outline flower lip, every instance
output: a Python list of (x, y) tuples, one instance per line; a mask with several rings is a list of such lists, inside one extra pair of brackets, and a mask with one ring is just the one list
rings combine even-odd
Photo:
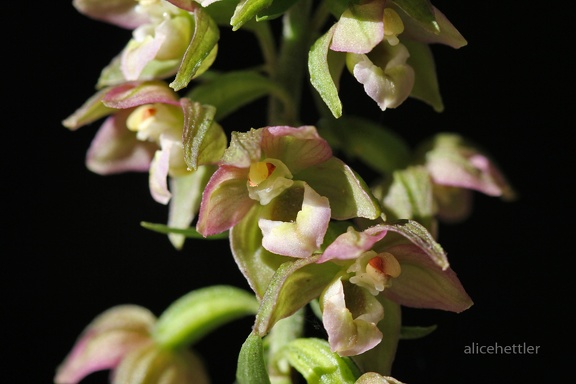
[(348, 268), (347, 272), (356, 274), (349, 279), (351, 283), (365, 288), (369, 290), (371, 294), (376, 295), (391, 285), (391, 279), (399, 276), (401, 272), (401, 266), (392, 253), (384, 252), (377, 254), (373, 251), (365, 252), (362, 256), (361, 256)]

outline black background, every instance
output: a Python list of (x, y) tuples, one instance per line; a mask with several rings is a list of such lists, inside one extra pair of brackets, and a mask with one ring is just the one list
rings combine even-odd
[[(460, 315), (427, 310), (405, 311), (408, 325), (438, 325), (437, 331), (423, 340), (401, 342), (393, 374), (406, 383), (486, 383), (534, 382), (558, 377), (575, 363), (573, 328), (574, 190), (574, 122), (571, 111), (575, 99), (568, 9), (524, 6), (509, 3), (461, 2), (444, 0), (434, 2), (467, 38), (469, 45), (457, 51), (440, 45), (434, 48), (446, 110), (439, 115), (418, 101), (409, 101), (396, 110), (379, 113), (368, 99), (358, 96), (350, 109), (357, 108), (396, 130), (412, 144), (439, 131), (452, 131), (464, 134), (490, 150), (520, 195), (514, 204), (476, 194), (474, 215), (463, 224), (441, 227), (440, 241), (475, 305)], [(12, 20), (10, 29), (4, 27), (3, 72), (3, 117), (2, 186), (4, 227), (1, 241), (2, 327), (2, 383), (47, 383), (85, 325), (106, 308), (123, 303), (141, 304), (158, 314), (181, 295), (208, 284), (232, 284), (247, 288), (228, 252), (226, 243), (187, 242), (183, 251), (175, 251), (165, 237), (140, 228), (139, 221), (166, 222), (167, 208), (154, 202), (148, 192), (147, 175), (132, 174), (104, 177), (93, 174), (84, 167), (84, 156), (98, 124), (71, 133), (59, 123), (91, 95), (100, 69), (123, 47), (130, 33), (81, 16), (68, 1), (50, 2), (10, 2), (5, 17)], [(251, 318), (233, 323), (203, 340), (195, 347), (208, 363), (215, 383), (233, 382), (236, 352), (250, 330)], [(236, 68), (253, 64), (241, 50), (254, 42), (243, 32), (224, 32), (217, 66), (224, 68), (232, 61)], [(465, 355), (464, 348), (472, 343), (508, 345), (524, 343), (540, 347), (538, 355)], [(228, 129), (243, 130), (261, 123), (240, 115), (226, 122)], [(94, 375), (85, 382), (106, 382), (107, 373)], [(351, 96), (359, 86), (350, 86)]]

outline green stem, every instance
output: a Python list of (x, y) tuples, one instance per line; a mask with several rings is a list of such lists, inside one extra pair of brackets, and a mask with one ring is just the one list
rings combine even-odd
[(276, 357), (279, 350), (292, 341), (303, 336), (304, 318), (304, 309), (301, 309), (292, 315), (277, 322), (272, 329), (266, 339), (268, 346), (268, 354), (270, 358), (269, 369), (270, 378), (272, 384), (292, 384), (291, 375), (288, 362), (274, 358)]
[(289, 92), (295, 106), (294, 111), (296, 112), (291, 112), (291, 108), (286, 108), (280, 101), (275, 98), (270, 98), (268, 119), (270, 125), (291, 125), (295, 126), (299, 125), (299, 108), (304, 76), (306, 69), (307, 58), (310, 42), (310, 34), (309, 29), (312, 4), (312, 0), (301, 0), (294, 5), (291, 9), (287, 11), (283, 17), (283, 27), (281, 39), (280, 53), (275, 73), (273, 77), (277, 82)]
[(258, 41), (264, 58), (266, 70), (270, 76), (274, 76), (275, 71), (277, 62), (277, 55), (275, 41), (273, 34), (271, 30), (269, 22), (259, 22), (255, 24), (254, 33)]

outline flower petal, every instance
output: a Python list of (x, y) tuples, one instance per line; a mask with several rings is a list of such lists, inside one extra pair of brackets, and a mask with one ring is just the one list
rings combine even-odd
[(164, 83), (159, 81), (151, 81), (147, 82), (127, 82), (117, 86), (109, 88), (102, 100), (103, 104), (108, 107), (118, 109), (124, 109), (131, 108), (146, 104), (160, 103), (180, 106), (178, 95)]
[(303, 169), (323, 162), (332, 157), (332, 151), (328, 143), (318, 135), (316, 128), (312, 126), (304, 126), (296, 128), (285, 126), (277, 126), (273, 127), (267, 127), (263, 130), (261, 147), (263, 152), (266, 157), (279, 159), (285, 164), (294, 175)]
[(148, 16), (136, 11), (137, 3), (133, 0), (110, 0), (106, 1), (96, 0), (74, 0), (73, 5), (79, 12), (91, 18), (98, 20), (107, 22), (127, 29), (133, 29), (149, 21)]
[(89, 324), (70, 353), (58, 368), (55, 379), (56, 384), (75, 384), (92, 372), (114, 368), (128, 352), (150, 343), (150, 332), (156, 320), (154, 315), (146, 309), (138, 306), (130, 305), (124, 305), (111, 308), (100, 315)]
[(223, 165), (214, 173), (209, 181), (203, 194), (197, 226), (197, 231), (204, 236), (208, 236), (226, 231), (232, 227), (244, 217), (256, 202), (249, 197), (246, 184), (248, 179), (248, 169), (234, 167)]
[(409, 244), (404, 244), (388, 248), (387, 252), (393, 254), (400, 263), (402, 271), (400, 275), (392, 280), (391, 286), (384, 290), (384, 295), (390, 299), (402, 305), (417, 308), (440, 309), (459, 313), (469, 308), (473, 303), (453, 270), (449, 268), (443, 270), (424, 252), (417, 246)]
[(122, 111), (107, 118), (102, 125), (95, 136), (91, 144), (87, 154), (86, 161), (88, 169), (98, 174), (105, 175), (130, 171), (143, 172), (148, 170), (155, 152), (158, 148), (156, 144), (148, 142), (139, 141), (134, 133), (126, 129), (126, 118), (130, 112)]
[(131, 351), (121, 362), (118, 367), (114, 372), (112, 384), (131, 384), (150, 383), (173, 384), (187, 383), (202, 384), (209, 384), (210, 380), (202, 362), (196, 354), (185, 349), (174, 351), (160, 348), (153, 344)]
[(263, 233), (263, 239), (262, 243), (265, 249), (269, 251), (280, 255), (305, 258), (309, 256), (321, 246), (330, 220), (330, 206), (327, 198), (321, 196), (312, 189), (308, 185), (304, 184), (304, 197), (302, 207), (297, 216), (295, 222), (287, 222), (264, 219), (260, 219), (258, 223)]
[(317, 262), (322, 263), (326, 261), (335, 259), (340, 260), (344, 260), (355, 259), (365, 252), (371, 249), (375, 243), (382, 239), (386, 235), (387, 230), (378, 226), (375, 226), (361, 232), (356, 231), (353, 227), (349, 227), (346, 233), (341, 235), (332, 243), (326, 248), (323, 254)]
[[(345, 298), (343, 281), (339, 277), (329, 286), (321, 296), (321, 303), (323, 315), (322, 320), (328, 335), (328, 340), (332, 351), (342, 356), (348, 356), (357, 355), (371, 349), (382, 341), (382, 335), (376, 324), (383, 318), (384, 314), (382, 306), (375, 297), (363, 289), (354, 287), (352, 296)], [(352, 313), (345, 305), (350, 301), (360, 304), (359, 315), (354, 318)]]
[(425, 155), (425, 165), (434, 182), (441, 185), (463, 188), (478, 191), (491, 196), (500, 196), (506, 199), (513, 199), (516, 195), (502, 173), (486, 154), (457, 134), (438, 134), (429, 145)]
[(364, 89), (367, 95), (375, 101), (382, 110), (398, 107), (401, 104), (408, 98), (411, 92), (415, 81), (414, 70), (406, 62), (409, 54), (405, 46), (401, 44), (392, 47), (381, 44), (371, 53), (370, 57), (366, 55), (350, 54), (347, 56), (348, 60), (348, 66), (352, 68), (353, 73), (358, 82), (364, 85)]
[(172, 196), (168, 188), (167, 181), (172, 148), (174, 147), (174, 141), (161, 137), (160, 139), (162, 148), (156, 152), (151, 164), (149, 172), (149, 185), (150, 191), (154, 200), (162, 204), (167, 204), (171, 197)]
[(379, 43), (383, 40), (384, 36), (384, 21), (383, 23), (385, 1), (373, 1), (363, 4), (354, 4), (345, 10), (336, 24), (334, 34), (330, 48), (335, 51), (351, 52), (359, 54), (368, 53)]

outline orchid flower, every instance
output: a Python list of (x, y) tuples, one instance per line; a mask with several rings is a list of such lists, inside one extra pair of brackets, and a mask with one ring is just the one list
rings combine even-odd
[[(114, 85), (129, 81), (162, 79), (175, 74), (186, 66), (182, 60), (193, 55), (189, 47), (199, 50), (201, 57), (189, 77), (197, 77), (210, 67), (217, 54), (217, 34), (216, 27), (202, 11), (200, 5), (193, 2), (183, 2), (187, 5), (194, 4), (183, 9), (166, 0), (122, 0), (113, 2), (98, 0), (75, 0), (73, 4), (78, 11), (89, 17), (116, 25), (123, 28), (132, 29), (132, 37), (118, 56), (103, 70), (98, 83), (99, 87)], [(205, 22), (210, 25), (210, 33), (206, 35), (205, 41), (210, 43), (205, 47), (193, 44), (195, 36), (197, 41), (203, 37), (195, 34), (198, 24)]]
[[(157, 81), (131, 82), (101, 90), (63, 122), (64, 126), (74, 130), (101, 118), (106, 118), (91, 144), (87, 154), (87, 167), (94, 172), (104, 175), (130, 171), (149, 172), (149, 186), (152, 197), (161, 204), (173, 202), (170, 212), (169, 223), (185, 229), (194, 218), (199, 207), (200, 195), (205, 183), (203, 180), (209, 172), (209, 164), (220, 158), (226, 145), (226, 137), (221, 127), (215, 122), (209, 121), (208, 134), (205, 141), (210, 141), (210, 146), (201, 155), (202, 161), (196, 165), (196, 171), (192, 171), (186, 159), (186, 146), (183, 140), (184, 132), (195, 132), (195, 114), (198, 108), (187, 98), (181, 98), (163, 82)], [(183, 238), (173, 235), (171, 239), (176, 247), (181, 246)], [(168, 179), (176, 195), (172, 200), (173, 195), (168, 186)]]
[(433, 60), (427, 45), (433, 43), (441, 43), (456, 48), (466, 45), (466, 41), (457, 30), (438, 9), (426, 2), (407, 6), (406, 2), (391, 0), (372, 0), (363, 2), (354, 2), (342, 11), (339, 7), (333, 7), (332, 12), (338, 15), (338, 21), (317, 42), (310, 62), (315, 63), (325, 61), (327, 65), (310, 64), (312, 82), (336, 117), (340, 117), (341, 111), (340, 102), (335, 100), (337, 88), (332, 82), (334, 73), (339, 73), (338, 60), (329, 58), (331, 53), (344, 54), (348, 70), (364, 87), (366, 94), (376, 102), (381, 110), (398, 107), (409, 97), (418, 98), (430, 104), (438, 111), (443, 109), (435, 74)]
[(514, 200), (515, 192), (499, 168), (489, 156), (475, 145), (456, 134), (438, 134), (430, 141), (422, 145), (419, 151), (419, 160), (429, 173), (433, 185), (432, 189), (438, 217), (444, 220), (453, 222), (460, 221), (469, 216), (472, 205), (472, 192), (476, 191), (491, 196), (500, 197), (505, 200)]
[(111, 370), (111, 384), (133, 384), (145, 382), (154, 382), (172, 384), (187, 382), (201, 383), (209, 383), (208, 375), (199, 357), (190, 349), (167, 349), (156, 344), (152, 336), (156, 318), (151, 312), (142, 307), (134, 305), (121, 305), (109, 309), (98, 316), (88, 325), (63, 363), (59, 366), (54, 380), (56, 384), (76, 384), (93, 372), (104, 370)]
[(209, 181), (203, 195), (197, 226), (198, 232), (205, 236), (221, 233), (233, 227), (247, 216), (252, 209), (260, 209), (258, 224), (264, 236), (263, 246), (271, 252), (297, 257), (307, 257), (320, 247), (330, 219), (346, 219), (358, 216), (374, 219), (380, 215), (379, 209), (360, 178), (340, 160), (332, 156), (332, 152), (327, 142), (318, 135), (315, 127), (309, 126), (296, 127), (276, 126), (250, 130), (245, 133), (234, 132), (229, 147), (224, 154), (218, 168)]
[(472, 302), (444, 257), (436, 258), (416, 244), (405, 241), (388, 243), (385, 237), (390, 228), (384, 225), (376, 225), (361, 232), (349, 227), (347, 232), (340, 235), (327, 247), (316, 263), (333, 262), (342, 266), (341, 271), (325, 289), (320, 298), (323, 315), (323, 321), (332, 351), (344, 356), (357, 355), (371, 349), (381, 341), (383, 336), (377, 324), (385, 315), (383, 307), (377, 298), (380, 295), (401, 305), (411, 307), (437, 309), (460, 312), (470, 307)]

